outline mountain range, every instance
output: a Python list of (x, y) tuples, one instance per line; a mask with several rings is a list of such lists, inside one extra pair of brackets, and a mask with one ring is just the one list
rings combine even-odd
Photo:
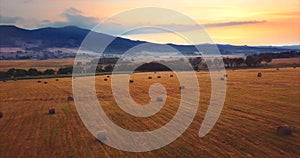
[[(15, 47), (20, 47), (28, 49), (41, 50), (49, 48), (79, 48), (82, 42), (87, 35), (91, 31), (86, 29), (85, 29), (74, 26), (69, 26), (58, 28), (51, 28), (51, 27), (29, 30), (10, 25), (0, 25), (0, 48)], [(101, 33), (95, 33), (98, 39), (115, 39), (109, 46), (106, 50), (106, 53), (115, 54), (122, 54), (127, 50), (141, 44), (145, 43), (149, 44), (150, 51), (159, 51), (161, 52), (166, 50), (157, 49), (157, 46), (168, 45), (178, 50), (182, 53), (186, 55), (193, 55), (198, 50), (192, 45), (165, 44), (160, 44), (143, 41), (137, 41), (119, 37), (116, 37), (109, 35)], [(226, 55), (244, 54), (245, 55), (250, 54), (254, 54), (270, 52), (279, 52), (296, 50), (299, 51), (300, 49), (300, 45), (286, 46), (238, 46), (226, 44), (216, 44), (221, 54)], [(199, 45), (212, 46), (212, 44), (201, 44)]]

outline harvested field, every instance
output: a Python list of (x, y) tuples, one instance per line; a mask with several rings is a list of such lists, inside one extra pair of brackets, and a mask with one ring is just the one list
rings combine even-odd
[[(110, 147), (98, 141), (90, 134), (81, 121), (73, 102), (66, 99), (68, 96), (72, 96), (72, 83), (71, 78), (60, 78), (58, 82), (54, 79), (38, 79), (42, 82), (47, 81), (47, 84), (40, 84), (35, 80), (27, 80), (0, 82), (0, 111), (6, 115), (0, 119), (0, 158), (13, 157), (152, 157), (273, 157), (300, 157), (300, 136), (299, 132), (300, 126), (300, 69), (282, 68), (278, 71), (273, 69), (251, 69), (228, 71), (227, 88), (227, 95), (224, 107), (220, 117), (212, 131), (202, 139), (197, 136), (210, 99), (210, 76), (208, 72), (197, 72), (200, 88), (200, 104), (195, 118), (187, 130), (174, 142), (158, 150), (141, 153), (124, 152)], [(150, 81), (148, 77), (154, 72), (132, 74), (130, 79), (135, 83), (129, 85), (131, 95), (135, 101), (141, 104), (147, 104), (150, 99), (148, 93), (150, 85), (158, 82), (164, 85), (168, 93), (165, 106), (156, 114), (148, 118), (138, 118), (127, 114), (115, 104), (110, 87), (110, 80), (103, 82), (105, 76), (96, 76), (96, 87), (98, 99), (109, 118), (121, 127), (134, 131), (149, 131), (161, 127), (171, 120), (178, 108), (180, 97), (179, 83), (176, 77), (170, 78), (170, 72), (159, 72), (160, 79), (154, 77)], [(295, 128), (292, 136), (281, 137), (276, 134), (277, 127), (285, 124)], [(48, 108), (54, 106), (56, 110), (55, 115), (48, 115)], [(263, 78), (257, 78), (258, 71), (263, 73)]]

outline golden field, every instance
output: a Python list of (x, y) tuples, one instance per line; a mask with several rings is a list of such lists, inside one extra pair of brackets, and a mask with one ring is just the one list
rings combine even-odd
[[(0, 82), (0, 110), (5, 114), (0, 120), (0, 158), (13, 157), (300, 157), (300, 137), (299, 133), (300, 125), (300, 68), (282, 68), (278, 70), (274, 69), (262, 69), (228, 70), (227, 91), (225, 105), (218, 121), (210, 133), (201, 139), (197, 136), (210, 99), (210, 76), (208, 72), (197, 72), (200, 88), (200, 104), (195, 118), (187, 130), (174, 142), (160, 149), (148, 152), (136, 153), (120, 151), (97, 141), (88, 131), (80, 120), (73, 101), (67, 101), (67, 97), (72, 95), (72, 78), (61, 78), (57, 81), (53, 79), (41, 79), (42, 83), (37, 83), (37, 80), (24, 80)], [(144, 131), (156, 129), (162, 126), (172, 119), (177, 110), (180, 99), (179, 83), (177, 79), (169, 77), (170, 72), (160, 72), (156, 74), (150, 73), (135, 73), (130, 77), (135, 81), (130, 86), (130, 91), (133, 98), (138, 103), (145, 104), (149, 101), (148, 90), (151, 84), (158, 82), (164, 85), (168, 93), (168, 98), (164, 107), (156, 114), (148, 118), (137, 118), (125, 113), (116, 104), (111, 93), (110, 82), (102, 80), (107, 76), (97, 76), (95, 85), (99, 101), (110, 119), (120, 126), (133, 131)], [(281, 137), (276, 135), (276, 127), (285, 124), (294, 127), (293, 136)], [(48, 107), (56, 107), (56, 115), (48, 115)], [(257, 72), (262, 72), (263, 78), (256, 78)], [(148, 76), (152, 76), (153, 80), (148, 80)], [(158, 80), (157, 75), (163, 77)], [(49, 82), (44, 85), (44, 81)]]

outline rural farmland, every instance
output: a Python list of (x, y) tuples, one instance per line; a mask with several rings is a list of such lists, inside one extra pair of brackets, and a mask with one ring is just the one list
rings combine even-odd
[[(83, 124), (76, 110), (74, 102), (67, 97), (72, 96), (72, 78), (46, 79), (34, 79), (0, 82), (0, 111), (4, 113), (0, 121), (0, 157), (200, 157), (300, 157), (300, 137), (299, 133), (300, 127), (300, 68), (282, 68), (278, 70), (272, 68), (268, 69), (259, 69), (227, 70), (227, 91), (225, 105), (218, 121), (210, 133), (201, 139), (197, 136), (210, 99), (210, 76), (208, 72), (197, 72), (200, 88), (200, 104), (195, 118), (187, 130), (174, 142), (160, 149), (148, 152), (138, 153), (120, 151), (101, 143), (89, 133)], [(99, 101), (103, 107), (105, 112), (113, 122), (124, 128), (134, 131), (149, 131), (161, 127), (171, 120), (178, 108), (180, 97), (179, 82), (176, 77), (170, 77), (171, 72), (146, 73), (134, 73), (130, 79), (135, 82), (129, 84), (131, 95), (136, 102), (143, 104), (149, 102), (148, 90), (150, 85), (154, 83), (160, 83), (165, 86), (168, 93), (168, 97), (165, 105), (158, 113), (148, 118), (139, 118), (127, 114), (118, 107), (111, 92), (110, 78), (104, 81), (107, 76), (97, 76), (95, 85)], [(293, 128), (292, 136), (276, 136), (276, 127), (287, 124)], [(48, 115), (48, 107), (55, 107), (55, 114)], [(262, 72), (262, 78), (257, 77), (258, 72)]]

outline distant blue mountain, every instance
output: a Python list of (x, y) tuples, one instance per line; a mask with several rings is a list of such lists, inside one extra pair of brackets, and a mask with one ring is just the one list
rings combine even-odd
[[(84, 29), (74, 26), (69, 26), (58, 28), (52, 28), (50, 27), (31, 30), (24, 29), (9, 25), (0, 25), (0, 47), (24, 47), (29, 46), (41, 50), (47, 48), (51, 48), (55, 47), (60, 48), (78, 48), (81, 44), (84, 39), (91, 30)], [(222, 55), (249, 54), (253, 54), (269, 52), (278, 52), (296, 50), (300, 50), (300, 45), (292, 46), (283, 46), (279, 47), (267, 46), (239, 46), (218, 44), (217, 45)], [(163, 47), (156, 47), (164, 44), (157, 44), (144, 41), (136, 41), (128, 39), (117, 37), (109, 46), (106, 50), (106, 53), (123, 54), (127, 50), (136, 46), (140, 44), (145, 43), (149, 44), (146, 51), (156, 51), (163, 52), (166, 50), (160, 49)], [(182, 53), (186, 55), (192, 55), (198, 50), (192, 45), (186, 45), (166, 44), (178, 50)], [(100, 33), (96, 33), (97, 39), (112, 39), (116, 37), (105, 34)], [(209, 47), (214, 45), (208, 44), (201, 44), (204, 46)]]

